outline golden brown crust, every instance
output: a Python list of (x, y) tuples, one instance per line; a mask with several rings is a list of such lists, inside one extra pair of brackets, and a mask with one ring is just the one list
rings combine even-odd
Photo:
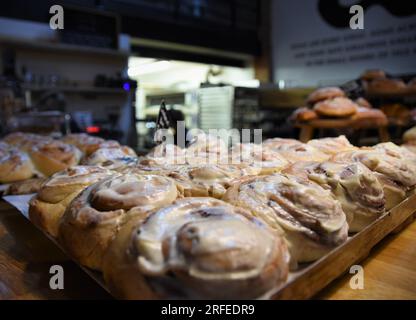
[(407, 88), (406, 84), (401, 80), (397, 79), (389, 79), (385, 78), (387, 79), (377, 79), (372, 81), (367, 85), (367, 89), (370, 94), (395, 94), (404, 92)]
[(23, 152), (15, 148), (7, 148), (4, 144), (0, 151), (0, 183), (9, 183), (23, 180), (31, 178), (34, 174), (34, 170), (33, 165), (29, 157)]
[(380, 125), (387, 125), (388, 121), (387, 117), (382, 110), (376, 109), (371, 109), (360, 107), (357, 109), (357, 113), (352, 116), (352, 119), (357, 120), (364, 120), (362, 119), (375, 120)]
[(107, 148), (120, 147), (120, 145), (117, 141), (111, 140), (105, 140), (102, 138), (93, 136), (83, 133), (79, 133), (75, 134), (71, 134), (67, 135), (61, 139), (62, 142), (73, 145), (83, 152), (86, 157), (90, 155), (100, 148)]
[(224, 200), (238, 206), (250, 210), (252, 214), (266, 223), (271, 227), (283, 233), (286, 240), (294, 263), (314, 261), (322, 256), (347, 239), (348, 228), (345, 215), (339, 203), (333, 199), (329, 191), (322, 188), (316, 184), (293, 176), (275, 174), (268, 176), (264, 176), (247, 179), (231, 187), (224, 196)]
[(118, 297), (124, 299), (188, 298), (199, 299), (244, 299), (257, 298), (285, 281), (288, 273), (288, 252), (283, 240), (259, 221), (255, 221), (244, 209), (237, 208), (219, 200), (208, 198), (185, 198), (153, 213), (146, 219), (140, 217), (125, 226), (112, 243), (106, 255), (103, 270), (105, 279), (113, 293)]
[(403, 135), (403, 141), (406, 142), (410, 142), (415, 141), (416, 143), (416, 126), (407, 130)]
[(359, 98), (355, 100), (355, 103), (359, 106), (363, 108), (372, 109), (372, 106), (369, 101), (361, 97), (359, 97)]
[(41, 229), (54, 237), (58, 236), (59, 221), (68, 205), (83, 189), (92, 184), (113, 174), (111, 171), (100, 167), (92, 166), (76, 166), (57, 173), (43, 182), (36, 196), (32, 198), (29, 204), (29, 217), (31, 221)]
[(46, 177), (50, 176), (57, 172), (64, 170), (79, 163), (81, 156), (81, 152), (77, 148), (72, 145), (66, 144), (59, 141), (49, 141), (34, 145), (29, 152), (29, 155), (34, 165), (36, 170)]
[(59, 231), (59, 241), (74, 258), (82, 264), (93, 269), (100, 270), (102, 265), (102, 258), (110, 242), (123, 224), (133, 217), (140, 215), (145, 215), (156, 209), (171, 203), (177, 198), (178, 194), (175, 184), (171, 179), (165, 177), (152, 175), (142, 175), (132, 173), (124, 175), (117, 175), (101, 180), (82, 191), (70, 204), (61, 220)]
[(326, 100), (329, 99), (333, 99), (337, 97), (345, 97), (345, 93), (340, 88), (336, 87), (324, 87), (326, 88), (322, 88), (318, 89), (311, 93), (307, 99), (307, 103), (311, 105), (312, 105), (320, 101)]
[(324, 100), (314, 105), (314, 109), (318, 115), (326, 117), (337, 117), (335, 118), (344, 117), (348, 117), (355, 114), (357, 112), (358, 106), (354, 102), (347, 98), (341, 97), (335, 97), (337, 98)]
[(302, 122), (306, 122), (317, 119), (318, 117), (318, 116), (315, 111), (306, 107), (301, 107), (303, 108), (298, 108), (294, 113), (292, 119), (293, 117), (295, 121)]
[(382, 79), (386, 78), (386, 75), (384, 71), (383, 70), (375, 69), (373, 70), (368, 70), (363, 73), (360, 78), (363, 80), (367, 81), (371, 81), (377, 79)]

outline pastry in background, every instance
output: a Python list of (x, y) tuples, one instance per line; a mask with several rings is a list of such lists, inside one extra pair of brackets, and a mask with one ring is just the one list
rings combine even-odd
[(352, 116), (351, 119), (356, 120), (365, 120), (363, 119), (372, 120), (376, 120), (379, 124), (380, 125), (387, 125), (388, 121), (387, 117), (382, 110), (378, 109), (369, 109), (364, 107), (360, 107), (357, 109), (357, 113)]
[(183, 190), (184, 196), (208, 196), (216, 198), (221, 198), (234, 181), (246, 176), (257, 175), (261, 173), (261, 168), (257, 167), (252, 167), (246, 164), (242, 163), (241, 164), (225, 165), (216, 165), (212, 164), (196, 166), (180, 166), (175, 173), (168, 175), (173, 178), (174, 178)]
[(77, 133), (73, 134), (69, 134), (63, 137), (61, 140), (63, 142), (74, 146), (81, 150), (86, 157), (90, 155), (100, 148), (107, 148), (118, 147), (121, 145), (117, 141), (111, 140), (105, 140), (99, 137), (93, 136), (83, 133)]
[(372, 106), (370, 102), (362, 97), (359, 97), (359, 98), (355, 100), (355, 102), (358, 106), (363, 108), (372, 109)]
[(29, 152), (29, 155), (33, 163), (36, 170), (42, 175), (47, 177), (52, 175), (55, 173), (78, 164), (81, 158), (81, 152), (75, 146), (71, 145), (58, 141), (47, 141), (33, 145)]
[(303, 107), (296, 109), (292, 115), (291, 114), (291, 119), (298, 122), (306, 122), (314, 120), (318, 118), (318, 116), (315, 111), (306, 107)]
[(145, 157), (146, 158), (155, 163), (157, 163), (163, 166), (166, 165), (175, 165), (186, 164), (186, 154), (185, 149), (183, 149), (178, 146), (173, 144), (161, 143), (153, 148)]
[(326, 88), (321, 88), (316, 90), (309, 95), (307, 99), (307, 103), (310, 105), (314, 105), (318, 102), (339, 97), (345, 97), (345, 94), (343, 90), (342, 90), (338, 87), (324, 87)]
[(404, 132), (403, 137), (403, 141), (406, 142), (410, 142), (415, 141), (416, 143), (416, 126), (413, 127)]
[(395, 121), (399, 121), (402, 124), (407, 124), (409, 121), (411, 117), (411, 113), (409, 109), (404, 105), (397, 103), (393, 104), (382, 105), (380, 109), (381, 109), (386, 116), (395, 120)]
[[(334, 138), (329, 137), (329, 138), (314, 139), (309, 141), (308, 142), (307, 144), (313, 147), (326, 154), (331, 156), (343, 151), (353, 150), (357, 149), (356, 147), (352, 145), (344, 135), (341, 135), (341, 136)], [(314, 160), (312, 159), (307, 159), (310, 160)]]
[(349, 232), (359, 232), (385, 213), (385, 199), (383, 189), (375, 174), (365, 166), (359, 162), (349, 164), (340, 162), (327, 161), (322, 163), (299, 162), (292, 167), (284, 171), (310, 180), (318, 184), (325, 189), (330, 190), (335, 197), (341, 204), (342, 208), (346, 215), (349, 228)]
[(315, 183), (290, 175), (275, 174), (267, 176), (262, 176), (243, 179), (229, 188), (223, 199), (232, 204), (249, 210), (253, 215), (267, 224), (272, 228), (283, 234), (287, 242), (293, 263), (309, 262), (317, 260), (339, 245), (346, 241), (348, 234), (348, 227), (345, 214), (339, 202), (334, 199), (330, 191), (326, 190)]
[(27, 152), (29, 152), (32, 147), (37, 144), (42, 143), (53, 141), (52, 137), (46, 136), (45, 136), (29, 133), (18, 132), (14, 132), (9, 134), (3, 138), (3, 141), (17, 148), (22, 151)]
[(125, 299), (248, 299), (260, 298), (272, 289), (284, 283), (288, 274), (289, 255), (283, 239), (264, 224), (251, 216), (249, 212), (219, 200), (208, 198), (184, 198), (154, 212), (148, 217), (139, 216), (123, 227), (110, 246), (104, 260), (103, 272), (105, 280), (111, 292), (118, 298)]
[(87, 157), (83, 159), (81, 163), (85, 165), (98, 165), (106, 168), (112, 170), (120, 170), (126, 167), (133, 166), (137, 164), (138, 158), (136, 154), (130, 147), (124, 146), (118, 146), (120, 147), (106, 148), (100, 148), (93, 153)]
[(299, 161), (317, 161), (319, 162), (328, 160), (330, 156), (326, 154), (318, 149), (312, 146), (293, 139), (282, 139), (276, 138), (267, 140), (263, 144), (263, 148), (278, 153), (286, 159), (289, 163), (293, 163)]
[(24, 195), (28, 194), (37, 193), (40, 189), (46, 178), (31, 178), (33, 179), (28, 179), (16, 182), (11, 183), (8, 187), (4, 193), (4, 195)]
[(0, 183), (9, 183), (23, 180), (31, 178), (34, 174), (34, 170), (32, 162), (27, 154), (15, 148), (9, 146), (8, 144), (2, 143), (0, 147)]
[(374, 70), (368, 70), (363, 73), (360, 78), (365, 81), (370, 81), (378, 79), (382, 79), (386, 78), (386, 75), (384, 71), (382, 70), (376, 69), (372, 69)]
[(145, 216), (155, 210), (170, 204), (180, 195), (173, 180), (167, 177), (152, 175), (142, 175), (130, 173), (129, 174), (112, 176), (99, 181), (83, 190), (70, 204), (64, 214), (60, 223), (58, 240), (73, 258), (83, 265), (96, 270), (101, 270), (103, 256), (109, 244), (122, 226), (130, 219), (138, 215)]
[(384, 78), (386, 79), (376, 79), (372, 81), (367, 84), (367, 92), (370, 94), (386, 94), (384, 95), (392, 94), (396, 94), (404, 92), (407, 88), (406, 84), (401, 80), (399, 79), (390, 79)]
[(314, 107), (315, 112), (320, 116), (326, 117), (343, 118), (348, 117), (354, 115), (357, 111), (358, 105), (351, 100), (347, 98), (343, 97), (336, 97), (334, 98), (321, 101), (315, 104)]
[(283, 169), (289, 165), (289, 163), (283, 156), (278, 153), (266, 148), (263, 148), (263, 145), (259, 144), (249, 143), (245, 143), (241, 144), (234, 145), (230, 150), (230, 164), (246, 164), (255, 168), (260, 168), (260, 174), (270, 174), (274, 173), (279, 172)]
[(29, 217), (32, 222), (41, 229), (52, 236), (57, 238), (60, 219), (69, 204), (84, 188), (115, 173), (101, 167), (93, 166), (76, 166), (54, 174), (52, 177), (43, 182), (36, 196), (32, 198), (29, 204)]

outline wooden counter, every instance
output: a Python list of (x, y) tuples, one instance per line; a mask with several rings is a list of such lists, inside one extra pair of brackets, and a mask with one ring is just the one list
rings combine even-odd
[[(49, 240), (15, 209), (3, 201), (0, 201), (0, 299), (111, 299), (108, 293), (92, 280), (76, 264), (71, 261)], [(350, 290), (349, 283), (352, 275), (346, 275), (337, 280), (317, 295), (316, 299), (416, 299), (416, 222), (414, 222), (399, 234), (389, 236), (376, 246), (368, 258), (360, 264), (364, 267), (365, 285), (365, 290)], [(49, 268), (55, 264), (63, 265), (65, 275), (65, 290), (49, 290)]]

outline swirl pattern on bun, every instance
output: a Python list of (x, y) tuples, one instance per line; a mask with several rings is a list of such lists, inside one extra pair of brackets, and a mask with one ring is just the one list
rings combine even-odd
[(288, 251), (282, 238), (262, 223), (251, 217), (244, 209), (238, 208), (219, 200), (210, 198), (185, 198), (152, 213), (147, 219), (139, 218), (122, 229), (111, 245), (106, 255), (104, 265), (104, 276), (111, 290), (117, 297), (127, 299), (187, 298), (200, 299), (243, 299), (258, 298), (285, 281), (288, 273)]
[(88, 187), (75, 198), (68, 207), (61, 220), (59, 232), (59, 240), (72, 256), (82, 264), (93, 269), (101, 270), (102, 258), (110, 242), (117, 233), (122, 225), (126, 223), (129, 219), (137, 215), (145, 215), (154, 210), (172, 203), (179, 195), (175, 183), (167, 177), (152, 175), (142, 175), (131, 173), (123, 175), (118, 174), (102, 180)]

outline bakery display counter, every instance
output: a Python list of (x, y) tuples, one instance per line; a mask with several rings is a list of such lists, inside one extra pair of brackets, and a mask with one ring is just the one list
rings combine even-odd
[[(200, 133), (184, 148), (163, 142), (143, 157), (137, 157), (129, 148), (110, 141), (100, 141), (84, 135), (70, 135), (58, 140), (24, 134), (9, 135), (3, 144), (3, 171), (9, 179), (7, 164), (19, 179), (7, 187), (3, 198), (18, 210), (4, 204), (1, 218), (3, 238), (1, 242), (4, 298), (39, 298), (50, 289), (57, 298), (64, 298), (79, 294), (97, 297), (125, 299), (311, 299), (366, 257), (379, 242), (413, 219), (416, 206), (416, 154), (390, 142), (360, 148), (352, 145), (345, 136), (310, 140), (307, 144), (294, 139), (276, 138), (268, 139), (259, 144), (244, 143), (228, 145), (218, 136)], [(49, 282), (60, 265), (64, 271), (64, 290), (53, 289)], [(18, 177), (20, 160), (24, 157), (35, 178), (29, 180)], [(71, 154), (78, 154), (80, 164), (76, 165), (67, 162)], [(79, 267), (83, 273), (79, 281), (75, 275)], [(39, 172), (50, 177), (42, 177), (39, 184)], [(18, 151), (23, 157), (12, 157)]]
[[(13, 207), (4, 201), (0, 201), (0, 299), (38, 299), (42, 300), (57, 299), (113, 299), (110, 295), (75, 263), (64, 254), (39, 230)], [(354, 290), (350, 288), (351, 274), (345, 274), (329, 285), (313, 298), (318, 299), (416, 299), (416, 287), (412, 284), (416, 283), (416, 274), (414, 268), (416, 261), (416, 250), (414, 244), (416, 237), (416, 221), (406, 226), (401, 232), (389, 235), (373, 248), (369, 255), (360, 264), (364, 267), (365, 285), (364, 290)], [(62, 265), (65, 271), (65, 286), (63, 290), (53, 290), (48, 286), (51, 275), (49, 271), (50, 267), (56, 264)]]

